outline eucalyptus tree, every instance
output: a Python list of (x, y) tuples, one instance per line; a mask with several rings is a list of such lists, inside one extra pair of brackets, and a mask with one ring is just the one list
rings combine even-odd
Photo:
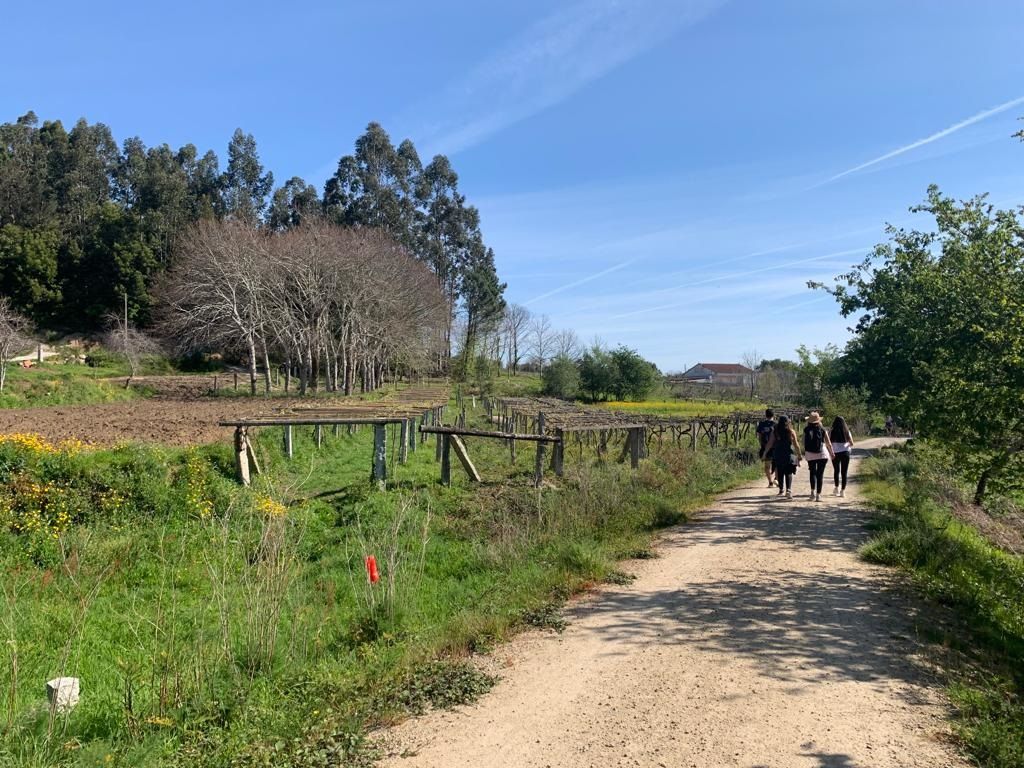
[(231, 217), (254, 223), (258, 221), (266, 208), (267, 198), (273, 187), (273, 174), (265, 170), (260, 161), (254, 136), (244, 133), (239, 127), (234, 133), (228, 145), (228, 162), (223, 178), (223, 196), (226, 214)]
[(273, 230), (283, 230), (298, 226), (305, 221), (320, 215), (321, 204), (316, 187), (295, 176), (290, 179), (273, 193), (267, 216), (267, 225)]

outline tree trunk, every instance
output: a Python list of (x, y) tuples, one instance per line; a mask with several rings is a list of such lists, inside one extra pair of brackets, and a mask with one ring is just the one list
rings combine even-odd
[(266, 342), (264, 341), (262, 345), (263, 361), (265, 369), (265, 391), (269, 394), (272, 390), (272, 385), (270, 361)]
[(257, 363), (256, 365), (257, 356), (256, 345), (255, 340), (250, 340), (249, 345), (249, 370), (251, 395), (255, 396), (257, 392)]

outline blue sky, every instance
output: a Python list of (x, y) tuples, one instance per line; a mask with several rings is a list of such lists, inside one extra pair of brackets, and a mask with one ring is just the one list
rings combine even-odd
[(591, 339), (635, 347), (669, 371), (702, 361), (733, 361), (752, 349), (767, 357), (792, 356), (795, 346), (845, 342), (847, 324), (827, 296), (807, 291), (805, 282), (841, 273), (884, 237), (883, 223), (916, 224), (907, 211), (933, 181), (958, 197), (986, 191), (1001, 205), (1024, 203), (1024, 147), (1010, 137), (1024, 112), (1024, 2), (1007, 2), (623, 0), (500, 3), (434, 2), (134, 2), (95, 0), (91, 2), (4, 3), (5, 66), (0, 69), (0, 120), (12, 120), (32, 108), (43, 119), (105, 121), (119, 140), (138, 134), (147, 144), (192, 142), (222, 155), (236, 126), (254, 134), (263, 160), (279, 183), (296, 174), (320, 185), (369, 120), (380, 121), (396, 140), (411, 137), (425, 157), (436, 151), (450, 154), (466, 194), (481, 210), (485, 238), (494, 249), (510, 298)]

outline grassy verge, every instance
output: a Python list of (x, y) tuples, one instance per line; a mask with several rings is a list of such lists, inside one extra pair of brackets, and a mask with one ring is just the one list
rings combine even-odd
[[(0, 620), (0, 766), (363, 765), (373, 760), (367, 730), (432, 706), (451, 706), (476, 697), (494, 682), (464, 660), (472, 652), (486, 650), (525, 626), (560, 627), (559, 605), (572, 594), (604, 580), (623, 581), (617, 560), (646, 553), (654, 530), (684, 520), (687, 509), (757, 472), (728, 451), (658, 451), (636, 473), (613, 461), (598, 462), (586, 445), (569, 447), (565, 478), (538, 491), (530, 485), (534, 452), (522, 448), (514, 463), (503, 443), (472, 439), (468, 445), (486, 481), (475, 487), (459, 477), (451, 489), (438, 486), (433, 444), (419, 444), (407, 464), (397, 464), (395, 436), (389, 442), (390, 488), (383, 492), (369, 489), (370, 429), (328, 434), (318, 451), (308, 430), (295, 432), (295, 459), (284, 458), (278, 430), (263, 430), (255, 438), (264, 472), (248, 491), (234, 485), (229, 446), (184, 450), (134, 446), (95, 451), (19, 437), (0, 442), (0, 565), (4, 576)], [(82, 702), (68, 715), (47, 708), (44, 682), (63, 674), (81, 678)], [(374, 554), (382, 579), (370, 585), (363, 560)]]
[(866, 559), (907, 569), (928, 598), (947, 607), (955, 618), (950, 624), (935, 627), (933, 640), (949, 651), (942, 656), (950, 678), (950, 697), (958, 708), (956, 727), (966, 749), (978, 764), (990, 768), (1018, 768), (1024, 764), (1024, 559), (1002, 551), (952, 514), (950, 504), (962, 503), (959, 488), (923, 445), (886, 451), (868, 464), (867, 498), (880, 510), (874, 535), (862, 552)]
[(67, 364), (47, 362), (27, 369), (9, 365), (5, 389), (0, 395), (0, 408), (19, 408), (45, 406), (91, 404), (129, 400), (146, 394), (145, 388), (136, 387), (128, 391), (119, 383), (109, 379), (127, 375), (126, 370), (115, 364), (106, 364), (94, 367), (77, 364)]

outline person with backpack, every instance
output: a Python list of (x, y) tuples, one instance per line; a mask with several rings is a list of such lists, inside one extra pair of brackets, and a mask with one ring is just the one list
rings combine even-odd
[(762, 458), (764, 472), (770, 488), (774, 487), (775, 483), (774, 478), (773, 463), (772, 454), (765, 449), (776, 426), (772, 408), (765, 409), (765, 418), (759, 422), (756, 428), (756, 432), (759, 442), (759, 458)]
[(834, 487), (833, 496), (844, 497), (853, 442), (852, 436), (844, 418), (840, 416), (836, 416), (832, 424), (829, 436), (833, 450)]
[(823, 483), (824, 470), (830, 458), (834, 458), (833, 447), (828, 434), (822, 425), (822, 420), (818, 411), (812, 411), (807, 418), (807, 424), (804, 430), (804, 454), (807, 459), (809, 468), (811, 485), (810, 500), (820, 502)]
[(797, 436), (788, 417), (783, 415), (779, 419), (765, 449), (765, 453), (772, 456), (777, 483), (779, 488), (778, 495), (785, 493), (786, 498), (792, 498), (792, 480), (801, 460), (801, 456)]

